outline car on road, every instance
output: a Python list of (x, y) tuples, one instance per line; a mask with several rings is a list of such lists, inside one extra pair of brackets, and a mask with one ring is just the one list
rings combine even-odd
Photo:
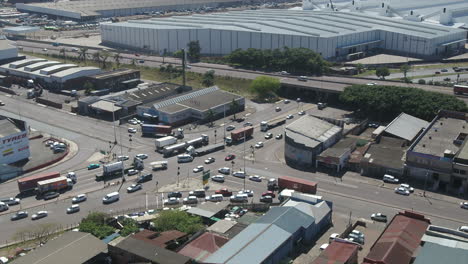
[(226, 180), (225, 179), (223, 175), (215, 175), (211, 177), (211, 180), (215, 182), (219, 182), (222, 183)]
[(198, 190), (191, 191), (189, 192), (189, 196), (195, 196), (199, 198), (204, 198), (206, 194), (205, 195), (205, 190), (203, 189), (196, 189)]
[(370, 86), (374, 86), (378, 84), (374, 82), (370, 82), (372, 83), (368, 83), (365, 85)]
[(130, 193), (135, 192), (142, 189), (142, 185), (140, 184), (133, 184), (128, 187), (127, 188), (127, 192)]
[(298, 112), (298, 116), (299, 114), (301, 116), (306, 114), (306, 112), (305, 111), (302, 111)]
[(230, 201), (233, 202), (244, 202), (244, 203), (248, 202), (248, 196), (245, 194), (238, 194), (230, 196)]
[(226, 131), (231, 131), (235, 129), (235, 126), (234, 125), (230, 125), (226, 127)]
[(436, 71), (435, 74), (440, 74), (441, 72), (440, 71)]
[(141, 154), (138, 154), (134, 157), (136, 157), (143, 160), (148, 158), (148, 155), (143, 153), (139, 153)]
[(87, 198), (86, 194), (79, 194), (72, 198), (72, 202), (73, 204), (78, 203), (79, 203), (83, 202), (87, 200)]
[(448, 69), (442, 69), (439, 71), (444, 72), (448, 72)]
[(286, 99), (284, 101), (285, 104), (289, 104), (290, 102), (290, 100)]
[(229, 167), (223, 167), (221, 168), (220, 169), (219, 167), (218, 172), (224, 174), (229, 175), (231, 170)]
[(25, 218), (29, 217), (28, 216), (28, 212), (24, 211), (21, 211), (17, 212), (13, 215), (12, 215), (10, 219), (12, 220), (10, 221), (14, 221), (19, 220)]
[(283, 138), (283, 134), (278, 134), (278, 136), (277, 134), (275, 138), (278, 139), (282, 139)]
[(259, 201), (265, 203), (272, 203), (273, 201), (273, 197), (269, 196), (262, 196)]
[(149, 174), (145, 174), (138, 177), (137, 182), (138, 183), (143, 183), (149, 181), (151, 181), (153, 177), (153, 176), (150, 172)]
[(399, 187), (402, 187), (406, 189), (411, 193), (414, 192), (414, 188), (412, 187), (408, 184), (403, 183), (399, 185), (401, 186)]
[(229, 154), (225, 157), (225, 161), (230, 161), (235, 159), (236, 157), (236, 155), (234, 154)]
[(247, 197), (252, 197), (254, 196), (254, 192), (251, 190), (242, 190), (238, 191), (238, 194), (246, 194), (249, 196)]
[(387, 216), (381, 213), (375, 213), (371, 215), (371, 219), (375, 221), (386, 222), (387, 222)]
[(49, 50), (47, 48), (43, 48), (42, 51), (47, 52)]
[(38, 211), (38, 212), (32, 215), (32, 220), (35, 220), (46, 217), (48, 214), (48, 212), (46, 211)]
[(232, 191), (230, 191), (226, 188), (222, 188), (222, 189), (217, 190), (216, 189), (215, 194), (220, 194), (225, 197), (228, 197), (232, 195)]
[(460, 205), (460, 207), (464, 209), (468, 209), (468, 202), (461, 202)]
[(249, 175), (249, 180), (257, 182), (261, 182), (262, 180), (262, 178), (260, 176), (256, 175), (251, 175), (250, 177)]
[(265, 196), (271, 196), (273, 198), (277, 197), (276, 196), (274, 192), (272, 191), (269, 191), (262, 193), (262, 197)]
[(145, 61), (144, 60), (140, 60), (137, 62), (141, 63), (145, 63)]
[(4, 102), (0, 100), (0, 106), (4, 106), (6, 104)]
[(80, 51), (76, 48), (73, 48), (69, 51), (76, 52)]
[(468, 226), (460, 226), (457, 230), (459, 231), (468, 233)]
[(395, 187), (395, 193), (408, 196), (409, 194), (410, 196), (410, 192), (405, 188), (401, 187), (397, 187), (396, 189)]
[(307, 79), (307, 76), (301, 76), (297, 77), (297, 80), (301, 81), (305, 81), (306, 83)]
[(49, 192), (45, 194), (44, 194), (43, 198), (44, 200), (48, 200), (56, 198), (60, 196), (61, 195), (57, 192)]
[(286, 71), (282, 71), (278, 74), (285, 75), (289, 75), (291, 74)]
[(137, 131), (137, 129), (135, 128), (128, 128), (128, 133), (136, 133)]
[(286, 119), (292, 119), (295, 117), (291, 114), (290, 114), (286, 116)]
[(263, 142), (258, 142), (255, 144), (255, 148), (262, 148), (264, 146)]
[(0, 202), (2, 202), (8, 205), (8, 206), (20, 204), (21, 199), (20, 198), (16, 198), (10, 197), (8, 198), (4, 198), (0, 200)]
[(91, 170), (96, 169), (100, 167), (100, 164), (94, 163), (90, 164), (87, 166), (88, 171), (89, 170)]
[(398, 183), (399, 181), (398, 179), (391, 175), (385, 174), (383, 178), (383, 181), (389, 183)]
[(121, 155), (123, 156), (117, 156), (117, 160), (120, 161), (124, 161), (129, 160), (129, 156), (125, 155)]
[(165, 199), (164, 201), (164, 205), (176, 205), (180, 203), (180, 198), (172, 197), (168, 199)]
[(246, 124), (245, 122), (243, 126), (245, 127), (249, 126), (253, 126), (254, 125), (250, 122), (246, 122)]
[(169, 192), (167, 196), (169, 198), (175, 197), (176, 198), (180, 198), (182, 197), (182, 193), (180, 192)]
[(202, 172), (204, 169), (205, 168), (201, 165), (197, 166), (197, 167), (193, 169), (193, 173), (195, 173)]
[(245, 178), (247, 176), (245, 172), (243, 171), (236, 171), (235, 173), (234, 171), (232, 175), (235, 177), (241, 178)]
[(198, 198), (195, 196), (189, 196), (183, 199), (183, 204), (197, 204), (198, 202)]
[(138, 57), (141, 55), (137, 53), (133, 54)]
[(275, 111), (277, 112), (281, 111), (281, 108), (279, 107), (275, 107)]
[(213, 194), (215, 195), (207, 196), (205, 197), (205, 201), (210, 201), (214, 202), (223, 201), (223, 195), (219, 194)]
[(214, 162), (215, 162), (215, 158), (214, 157), (210, 157), (203, 162), (206, 164), (210, 164)]
[(71, 206), (66, 209), (66, 213), (69, 214), (70, 214), (80, 211), (80, 206), (77, 204), (75, 204)]
[(127, 175), (130, 176), (138, 174), (139, 171), (134, 169), (131, 169), (127, 171)]
[(267, 139), (271, 139), (273, 136), (274, 135), (270, 132), (269, 132), (265, 134), (264, 138)]

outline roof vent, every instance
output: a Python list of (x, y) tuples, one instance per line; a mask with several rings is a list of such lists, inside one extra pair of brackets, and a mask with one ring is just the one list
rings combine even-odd
[(382, 3), (382, 8), (384, 8), (384, 3)]
[(439, 131), (437, 130), (439, 129), (435, 128), (435, 132)]

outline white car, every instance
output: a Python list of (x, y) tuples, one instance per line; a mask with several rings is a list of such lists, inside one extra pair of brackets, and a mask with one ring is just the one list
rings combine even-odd
[(281, 111), (281, 108), (279, 107), (275, 107), (275, 111), (277, 112)]
[(140, 153), (142, 154), (138, 154), (134, 157), (136, 157), (143, 160), (148, 158), (148, 155), (146, 154)]
[(340, 234), (338, 233), (334, 233), (330, 235), (329, 239), (329, 243), (330, 243), (334, 240), (340, 236)]
[(204, 169), (205, 168), (201, 165), (199, 166), (197, 166), (197, 167), (193, 169), (193, 173), (197, 173), (203, 171)]
[(241, 190), (237, 193), (240, 194), (247, 194), (248, 197), (252, 197), (254, 196), (254, 192), (251, 190)]
[(118, 156), (117, 159), (119, 161), (124, 161), (129, 159), (129, 156), (123, 155), (125, 156)]
[(245, 178), (247, 176), (245, 172), (243, 171), (237, 171), (232, 174), (234, 177), (242, 178)]
[(72, 203), (78, 203), (83, 202), (87, 200), (87, 198), (86, 194), (80, 194), (72, 198)]
[(132, 119), (131, 118), (128, 122), (128, 123), (133, 125), (137, 125), (138, 123), (136, 120)]
[(265, 134), (265, 139), (271, 139), (273, 136), (273, 134), (269, 132)]
[(213, 157), (211, 157), (207, 159), (203, 162), (206, 164), (210, 164), (214, 162), (215, 162), (215, 158)]
[(128, 133), (136, 133), (137, 131), (137, 129), (135, 128), (128, 128)]
[(402, 184), (404, 183), (400, 184), (400, 187), (405, 188), (411, 193), (414, 192), (414, 188), (412, 187), (408, 184)]
[(464, 209), (468, 209), (468, 202), (461, 202), (460, 205), (460, 207)]
[(255, 144), (255, 148), (262, 148), (264, 146), (263, 142), (258, 142)]
[(290, 102), (290, 100), (286, 99), (284, 101), (285, 104), (289, 104)]
[(176, 205), (180, 203), (180, 198), (172, 197), (168, 199), (165, 199), (164, 201), (164, 205)]
[(75, 204), (71, 206), (66, 209), (67, 214), (70, 214), (80, 211), (80, 206), (77, 204)]
[(410, 196), (410, 192), (405, 188), (401, 187), (397, 187), (396, 189), (395, 187), (395, 193), (408, 196), (409, 194)]
[(137, 191), (142, 189), (142, 185), (140, 184), (132, 184), (131, 186), (127, 187), (127, 192), (129, 193)]
[(32, 220), (35, 220), (46, 217), (48, 214), (48, 212), (46, 211), (38, 211), (38, 212), (32, 215)]
[(47, 48), (43, 48), (42, 51), (47, 52), (49, 50)]
[(468, 226), (461, 226), (456, 230), (468, 233)]
[(365, 85), (370, 86), (374, 86), (378, 84), (374, 82), (370, 82), (372, 83), (368, 83)]
[(226, 174), (230, 174), (230, 170), (231, 171), (229, 167), (222, 167), (224, 168), (219, 168), (218, 171), (219, 173)]
[(214, 175), (216, 176), (212, 176), (211, 179), (211, 180), (215, 182), (219, 182), (223, 183), (225, 180), (224, 176), (222, 175)]
[(294, 116), (290, 114), (288, 115), (287, 115), (286, 119), (290, 119), (294, 118)]
[(305, 111), (302, 111), (298, 112), (298, 115), (302, 115), (300, 116), (305, 115)]
[(251, 175), (253, 176), (249, 176), (249, 180), (257, 182), (261, 182), (262, 180), (262, 178), (260, 176), (256, 175)]
[(325, 243), (321, 245), (320, 248), (321, 251), (325, 250), (329, 245), (328, 243)]
[(183, 204), (197, 204), (198, 202), (198, 198), (195, 196), (189, 196), (183, 199)]
[(127, 171), (127, 175), (130, 176), (138, 174), (138, 170), (132, 169), (131, 169)]
[(248, 195), (246, 194), (237, 194), (232, 196), (231, 195), (230, 200), (232, 202), (248, 202)]
[(222, 194), (213, 194), (215, 195), (207, 196), (205, 197), (205, 201), (210, 201), (214, 202), (223, 201), (223, 197), (224, 198)]

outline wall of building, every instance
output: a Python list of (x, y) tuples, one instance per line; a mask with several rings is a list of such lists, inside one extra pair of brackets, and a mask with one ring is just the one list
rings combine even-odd
[(9, 164), (25, 159), (29, 158), (30, 154), (28, 134), (28, 131), (23, 131), (5, 136), (0, 139), (0, 164)]
[(296, 143), (293, 139), (289, 138), (286, 133), (285, 140), (285, 149), (284, 151), (286, 163), (290, 166), (295, 167), (306, 167), (306, 168), (315, 166), (316, 159), (316, 155), (318, 155), (322, 150), (321, 144), (314, 148), (309, 148), (304, 145)]

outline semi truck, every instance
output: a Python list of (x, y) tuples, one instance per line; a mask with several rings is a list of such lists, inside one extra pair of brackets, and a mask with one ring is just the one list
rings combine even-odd
[(209, 139), (208, 135), (204, 134), (203, 133), (200, 137), (187, 141), (188, 146), (194, 146), (192, 147), (196, 148), (207, 145), (209, 143)]
[(196, 156), (202, 156), (216, 151), (221, 150), (225, 148), (225, 146), (223, 142), (215, 144), (214, 144), (203, 147), (195, 150), (195, 152)]
[(203, 134), (200, 137), (184, 142), (164, 147), (162, 150), (162, 153), (164, 157), (169, 157), (173, 155), (182, 153), (186, 151), (189, 146), (196, 148), (200, 147), (204, 145), (207, 145), (209, 141), (209, 137), (207, 135)]
[(172, 134), (172, 127), (170, 126), (161, 125), (149, 124), (142, 124), (141, 127), (142, 135), (145, 136), (167, 136)]
[(318, 184), (315, 182), (310, 181), (298, 178), (296, 178), (288, 176), (280, 176), (277, 181), (269, 181), (268, 184), (268, 190), (274, 190), (278, 189), (280, 193), (283, 189), (289, 189), (304, 193), (315, 194), (316, 194)]
[(263, 132), (269, 131), (268, 130), (278, 126), (282, 125), (286, 123), (286, 118), (284, 117), (279, 117), (281, 118), (277, 118), (267, 121), (261, 121), (260, 126), (260, 130)]
[(231, 145), (237, 143), (241, 141), (245, 138), (246, 140), (253, 136), (254, 128), (255, 127), (249, 126), (235, 130), (231, 132), (231, 136), (226, 138), (225, 140), (226, 144)]
[(118, 161), (120, 162), (116, 162), (108, 164), (103, 165), (103, 173), (101, 174), (97, 174), (96, 177), (96, 181), (107, 180), (105, 179), (121, 176), (124, 170), (124, 166), (123, 161)]
[(32, 192), (36, 189), (38, 181), (43, 181), (54, 178), (60, 177), (60, 173), (58, 172), (51, 172), (49, 173), (43, 173), (30, 176), (19, 179), (17, 181), (19, 192), (22, 193)]
[(37, 194), (41, 195), (48, 192), (54, 191), (58, 192), (63, 190), (72, 188), (73, 184), (72, 180), (66, 177), (62, 176), (59, 177), (50, 179), (37, 182), (37, 186), (36, 191)]
[(177, 138), (176, 138), (172, 136), (168, 136), (160, 138), (159, 138), (155, 140), (156, 151), (161, 152), (165, 146), (167, 146), (172, 145), (177, 143)]

